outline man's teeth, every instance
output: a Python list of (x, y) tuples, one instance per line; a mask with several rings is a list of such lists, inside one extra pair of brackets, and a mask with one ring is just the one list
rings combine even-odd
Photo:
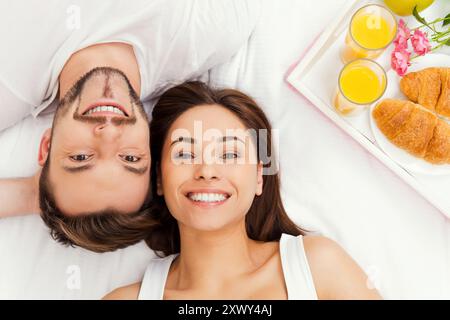
[(92, 114), (98, 112), (112, 112), (120, 115), (125, 116), (125, 114), (123, 111), (116, 107), (112, 106), (98, 106), (89, 110), (85, 113), (87, 115)]
[(215, 193), (191, 193), (187, 196), (192, 200), (194, 201), (207, 202), (216, 202), (223, 201), (227, 199), (227, 197), (225, 194)]

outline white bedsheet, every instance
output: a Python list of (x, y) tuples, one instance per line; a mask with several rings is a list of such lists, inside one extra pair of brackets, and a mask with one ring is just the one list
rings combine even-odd
[[(285, 83), (286, 73), (301, 56), (346, 0), (323, 0), (317, 1), (283, 0), (265, 2), (261, 19), (249, 43), (227, 64), (217, 67), (204, 77), (217, 85), (235, 87), (253, 95), (269, 116), (275, 129), (280, 131), (280, 164), (283, 196), (288, 213), (301, 226), (321, 233), (339, 242), (365, 270), (385, 299), (450, 299), (450, 222), (437, 210), (355, 142)], [(65, 248), (51, 240), (45, 227), (37, 215), (0, 220), (0, 298), (30, 298), (97, 299), (115, 287), (139, 280), (149, 259), (154, 255), (143, 243), (113, 253), (97, 254), (78, 248)], [(0, 134), (0, 177), (25, 176), (32, 174), (36, 168), (37, 150), (41, 132), (49, 125), (51, 116), (37, 119), (29, 118)], [(77, 275), (81, 275), (81, 282), (76, 282)]]

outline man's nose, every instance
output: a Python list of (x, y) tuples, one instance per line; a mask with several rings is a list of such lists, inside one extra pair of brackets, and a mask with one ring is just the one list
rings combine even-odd
[(111, 142), (112, 141), (116, 141), (120, 136), (122, 132), (122, 130), (121, 126), (114, 125), (114, 124), (109, 121), (105, 123), (96, 125), (94, 128), (94, 135), (101, 138), (105, 141)]

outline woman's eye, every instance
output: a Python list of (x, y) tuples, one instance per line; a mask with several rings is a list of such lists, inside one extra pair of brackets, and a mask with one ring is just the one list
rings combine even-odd
[(141, 159), (140, 158), (135, 156), (129, 155), (125, 155), (121, 157), (124, 158), (122, 159), (128, 162), (137, 162)]
[(231, 159), (235, 159), (239, 157), (240, 156), (236, 153), (234, 152), (227, 152), (229, 153), (224, 153), (222, 157), (225, 160)]
[(74, 161), (81, 162), (89, 160), (91, 157), (90, 155), (82, 154), (77, 154), (79, 155), (70, 156), (69, 158), (73, 160)]
[(176, 154), (176, 158), (179, 159), (194, 159), (195, 157), (192, 153), (184, 152), (179, 152)]

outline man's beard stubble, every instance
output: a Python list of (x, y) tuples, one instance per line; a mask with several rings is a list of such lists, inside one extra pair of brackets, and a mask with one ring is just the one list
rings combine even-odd
[[(124, 124), (128, 124), (133, 125), (136, 121), (136, 109), (143, 118), (148, 122), (148, 118), (146, 113), (137, 93), (132, 87), (130, 82), (126, 76), (121, 70), (109, 67), (98, 67), (91, 70), (85, 74), (78, 80), (75, 83), (62, 99), (60, 99), (58, 105), (54, 121), (59, 117), (65, 115), (76, 100), (80, 101), (81, 96), (85, 85), (88, 80), (96, 76), (101, 75), (106, 76), (103, 91), (102, 98), (110, 98), (112, 91), (108, 80), (114, 76), (122, 78), (126, 83), (128, 90), (132, 112), (126, 119), (122, 118), (112, 119), (112, 122), (117, 125)], [(85, 122), (104, 123), (107, 121), (106, 117), (90, 117), (83, 115), (78, 112), (80, 107), (80, 102), (79, 102), (73, 114), (74, 120)]]

